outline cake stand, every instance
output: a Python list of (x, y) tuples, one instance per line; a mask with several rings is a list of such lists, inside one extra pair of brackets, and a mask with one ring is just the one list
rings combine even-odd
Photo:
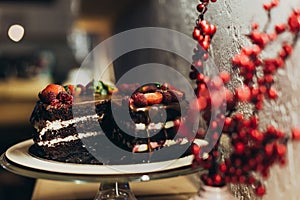
[[(99, 191), (96, 195), (95, 199), (100, 200), (117, 199), (119, 200), (124, 199), (136, 199), (130, 189), (129, 182), (142, 182), (146, 181), (179, 176), (199, 172), (201, 168), (193, 169), (191, 165), (193, 157), (189, 156), (173, 160), (160, 162), (138, 164), (122, 165), (98, 165), (78, 164), (64, 163), (37, 158), (28, 153), (28, 150), (33, 143), (33, 140), (26, 140), (11, 147), (4, 153), (0, 156), (0, 163), (3, 168), (13, 173), (24, 176), (35, 178), (55, 180), (66, 181), (70, 181), (78, 183), (91, 182), (100, 182), (101, 184)], [(133, 168), (138, 173), (132, 173)]]

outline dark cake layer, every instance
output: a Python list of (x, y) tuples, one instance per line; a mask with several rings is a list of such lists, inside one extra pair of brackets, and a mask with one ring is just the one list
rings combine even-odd
[(47, 159), (62, 162), (72, 163), (89, 164), (101, 164), (85, 147), (81, 140), (74, 140), (76, 141), (72, 141), (58, 144), (54, 147), (50, 146), (51, 147), (45, 146), (39, 146), (35, 143), (30, 149), (30, 153), (36, 156)]

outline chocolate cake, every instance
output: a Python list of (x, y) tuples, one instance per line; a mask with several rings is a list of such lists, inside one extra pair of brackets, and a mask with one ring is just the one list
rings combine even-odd
[[(186, 105), (184, 98), (184, 94), (180, 91), (165, 84), (163, 85), (157, 83), (141, 86), (136, 89), (137, 85), (122, 85), (117, 88), (108, 85), (100, 81), (93, 81), (85, 86), (79, 85), (75, 86), (71, 85), (63, 86), (52, 84), (48, 85), (43, 91), (39, 93), (39, 100), (36, 104), (30, 120), (34, 130), (33, 138), (34, 144), (30, 149), (30, 153), (36, 156), (47, 159), (63, 162), (90, 164), (123, 164), (165, 160), (165, 156), (176, 150), (181, 152), (180, 156), (189, 150), (190, 142), (184, 137), (178, 137), (177, 133)], [(159, 154), (154, 154), (162, 149)], [(174, 154), (174, 159), (179, 155)], [(134, 92), (131, 88), (135, 88)], [(169, 155), (167, 159), (171, 159)]]

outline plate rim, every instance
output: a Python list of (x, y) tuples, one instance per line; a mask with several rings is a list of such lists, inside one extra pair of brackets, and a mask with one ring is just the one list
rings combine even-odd
[[(66, 163), (55, 161), (48, 160), (44, 159), (40, 159), (29, 154), (28, 150), (34, 143), (32, 139), (27, 140), (23, 141), (16, 144), (7, 149), (5, 156), (9, 161), (21, 166), (36, 170), (40, 170), (55, 173), (73, 174), (82, 175), (101, 175), (105, 176), (110, 175), (117, 175), (154, 173), (166, 171), (180, 168), (187, 167), (192, 164), (193, 155), (191, 155), (176, 159), (166, 161), (149, 163), (134, 164), (122, 165), (100, 165), (86, 164)], [(129, 170), (127, 169), (133, 168), (134, 167), (135, 171)], [(162, 168), (162, 165), (167, 167)]]

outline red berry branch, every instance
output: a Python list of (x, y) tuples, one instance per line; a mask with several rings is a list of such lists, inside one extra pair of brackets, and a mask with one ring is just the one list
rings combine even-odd
[[(209, 171), (200, 178), (205, 184), (213, 186), (220, 186), (230, 183), (239, 183), (253, 185), (258, 196), (265, 195), (266, 189), (260, 180), (268, 177), (271, 165), (278, 163), (283, 166), (286, 162), (287, 142), (292, 139), (300, 139), (300, 128), (293, 128), (290, 134), (283, 132), (271, 125), (265, 127), (261, 127), (259, 121), (258, 113), (263, 107), (264, 101), (275, 100), (278, 96), (276, 89), (273, 87), (274, 81), (274, 76), (279, 68), (283, 68), (287, 60), (291, 55), (298, 38), (300, 30), (300, 10), (293, 10), (289, 16), (286, 23), (275, 25), (274, 29), (270, 32), (268, 27), (271, 21), (271, 10), (279, 5), (279, 0), (273, 0), (269, 3), (263, 5), (269, 20), (261, 31), (258, 23), (252, 23), (252, 31), (247, 36), (252, 44), (247, 47), (243, 47), (240, 52), (232, 58), (232, 67), (234, 71), (237, 71), (241, 80), (241, 84), (232, 90), (227, 87), (231, 81), (231, 77), (229, 72), (224, 71), (217, 75), (207, 75), (205, 67), (209, 67), (205, 62), (208, 58), (207, 50), (209, 49), (211, 40), (216, 31), (217, 27), (204, 20), (204, 15), (210, 2), (216, 2), (211, 0), (200, 0), (200, 4), (196, 7), (200, 13), (193, 32), (193, 38), (198, 41), (198, 45), (194, 52), (190, 76), (191, 80), (196, 80), (197, 86), (195, 90), (197, 97), (198, 106), (206, 125), (209, 129), (213, 129), (209, 137), (205, 137), (209, 144), (214, 144), (213, 148), (205, 146), (200, 148), (197, 144), (193, 144), (192, 151), (195, 156), (193, 166), (201, 166)], [(216, 134), (219, 127), (221, 132), (229, 136), (232, 149), (229, 157), (224, 159), (219, 152), (219, 135)], [(277, 53), (277, 57), (264, 57), (264, 53), (270, 45), (274, 44), (283, 33), (289, 34), (293, 37), (291, 41), (282, 42), (280, 49)], [(246, 103), (252, 105), (251, 114), (250, 116), (237, 112), (239, 106)], [(207, 132), (203, 127), (199, 128), (197, 137), (204, 138)], [(221, 105), (226, 105), (226, 112), (222, 113), (219, 109), (213, 109)], [(224, 98), (220, 93), (220, 88), (225, 91)], [(210, 121), (212, 115), (217, 116)]]

